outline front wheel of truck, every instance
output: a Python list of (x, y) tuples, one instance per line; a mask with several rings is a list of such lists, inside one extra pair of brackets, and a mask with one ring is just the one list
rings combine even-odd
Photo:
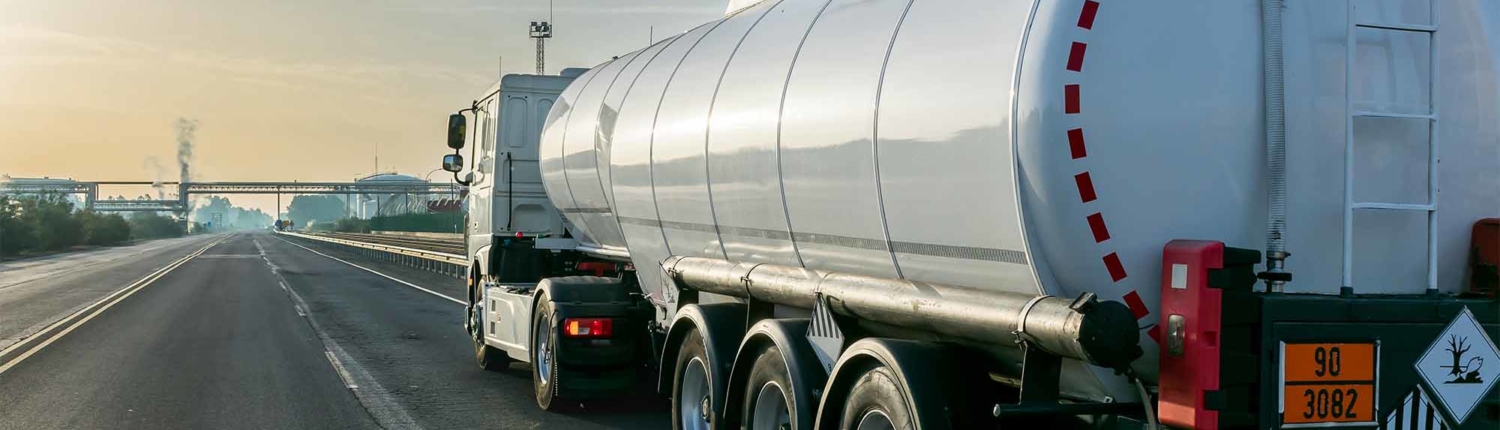
[(488, 345), (485, 341), (483, 330), (485, 324), (484, 319), (484, 300), (480, 290), (479, 271), (471, 269), (469, 279), (470, 289), (467, 322), (468, 331), (475, 347), (475, 355), (476, 361), (480, 368), (491, 371), (501, 371), (509, 368), (510, 358), (505, 352)]

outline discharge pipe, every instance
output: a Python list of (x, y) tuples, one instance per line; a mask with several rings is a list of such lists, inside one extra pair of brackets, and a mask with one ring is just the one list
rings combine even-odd
[(1018, 347), (1025, 341), (1054, 355), (1075, 359), (1103, 367), (1124, 369), (1143, 352), (1138, 345), (1139, 334), (1133, 314), (1125, 305), (1114, 301), (1098, 301), (1091, 292), (1075, 299), (980, 290), (964, 287), (855, 275), (768, 264), (736, 263), (717, 259), (673, 256), (663, 261), (663, 266), (680, 286), (698, 291), (751, 299), (800, 308), (812, 308), (818, 294), (822, 294), (830, 311), (838, 315), (990, 345)]

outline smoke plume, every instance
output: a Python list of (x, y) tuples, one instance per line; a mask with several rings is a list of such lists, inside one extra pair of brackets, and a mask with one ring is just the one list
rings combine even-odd
[(179, 165), (180, 175), (179, 181), (184, 184), (191, 181), (191, 165), (193, 160), (194, 136), (198, 124), (197, 120), (183, 118), (179, 118), (176, 123), (178, 148), (177, 151), (177, 160)]

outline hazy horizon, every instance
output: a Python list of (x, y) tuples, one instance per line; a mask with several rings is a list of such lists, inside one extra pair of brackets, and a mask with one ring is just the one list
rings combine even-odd
[[(281, 180), (344, 181), (377, 172), (397, 172), (422, 178), (439, 166), (446, 115), (466, 105), (499, 78), (502, 56), (504, 73), (534, 73), (534, 42), (526, 36), (528, 22), (548, 19), (547, 1), (390, 1), (371, 5), (351, 0), (238, 2), (225, 0), (112, 2), (94, 0), (0, 1), (0, 89), (0, 175), (88, 180), (177, 180), (178, 119), (196, 120), (191, 170), (194, 180), (229, 181)], [(565, 67), (589, 67), (648, 44), (652, 25), (657, 40), (721, 16), (728, 0), (626, 0), (595, 2), (559, 0), (552, 9), (556, 37), (547, 44), (547, 73), (554, 74)], [(232, 196), (234, 204), (274, 213), (275, 196)]]

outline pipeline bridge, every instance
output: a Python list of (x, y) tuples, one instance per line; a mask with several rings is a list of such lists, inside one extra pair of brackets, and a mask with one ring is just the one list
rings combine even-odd
[[(310, 194), (351, 195), (444, 195), (459, 196), (463, 188), (453, 184), (433, 183), (422, 181), (297, 182), (163, 182), (141, 181), (77, 181), (60, 180), (16, 181), (0, 182), (0, 195), (29, 194), (59, 194), (82, 195), (85, 209), (96, 211), (113, 211), (117, 212), (140, 211), (186, 212), (191, 209), (190, 196), (194, 194), (224, 195), (229, 194), (291, 195)], [(144, 199), (126, 200), (98, 198), (100, 187), (129, 186), (176, 187), (177, 199)]]

